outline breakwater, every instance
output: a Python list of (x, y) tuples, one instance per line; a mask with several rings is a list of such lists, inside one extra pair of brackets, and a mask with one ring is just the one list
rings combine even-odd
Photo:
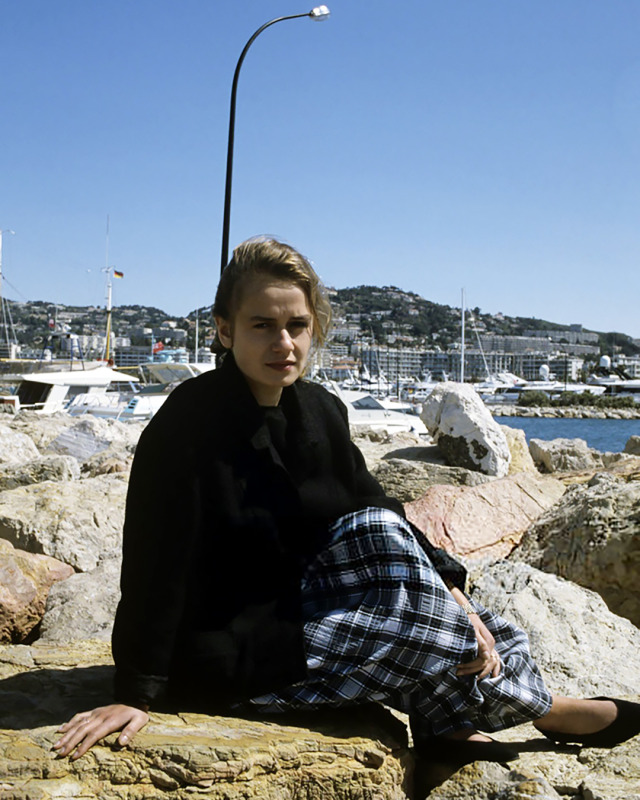
[(606, 409), (587, 406), (549, 407), (530, 407), (514, 405), (486, 405), (494, 417), (562, 418), (567, 419), (620, 419), (627, 420), (640, 419), (640, 407), (631, 409), (627, 408), (616, 408)]

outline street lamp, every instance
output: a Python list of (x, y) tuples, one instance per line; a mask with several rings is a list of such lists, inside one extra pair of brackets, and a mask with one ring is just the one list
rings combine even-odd
[(254, 33), (244, 46), (236, 66), (232, 84), (230, 108), (228, 143), (226, 174), (225, 193), (221, 256), (221, 273), (227, 264), (228, 259), (232, 176), (236, 101), (237, 87), (241, 66), (250, 47), (257, 37), (267, 28), (277, 23), (285, 20), (308, 17), (314, 20), (325, 20), (331, 15), (327, 5), (320, 5), (306, 13), (279, 17), (264, 24)]

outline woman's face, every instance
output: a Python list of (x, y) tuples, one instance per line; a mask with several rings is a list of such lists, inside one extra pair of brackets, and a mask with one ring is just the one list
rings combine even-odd
[(312, 317), (304, 291), (295, 284), (275, 279), (269, 276), (257, 276), (241, 287), (241, 301), (231, 321), (216, 317), (218, 335), (222, 344), (233, 352), (237, 365), (245, 377), (254, 396), (261, 406), (274, 406), (278, 404), (283, 388), (294, 383), (303, 372), (312, 343)]

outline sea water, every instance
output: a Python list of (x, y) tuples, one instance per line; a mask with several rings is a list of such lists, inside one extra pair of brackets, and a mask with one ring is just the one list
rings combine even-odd
[(525, 433), (527, 442), (534, 438), (548, 440), (559, 438), (573, 439), (578, 438), (585, 440), (588, 446), (602, 452), (622, 452), (629, 437), (633, 435), (640, 436), (640, 419), (594, 419), (515, 417), (498, 417), (494, 419), (499, 423), (522, 429)]

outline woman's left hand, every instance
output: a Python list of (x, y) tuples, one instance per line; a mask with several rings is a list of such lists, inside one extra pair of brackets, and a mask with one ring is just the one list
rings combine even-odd
[(59, 756), (69, 756), (73, 760), (79, 758), (91, 747), (103, 738), (114, 732), (121, 731), (117, 744), (123, 746), (130, 742), (134, 735), (147, 724), (149, 717), (147, 712), (139, 708), (122, 704), (112, 704), (107, 706), (96, 708), (91, 711), (78, 713), (69, 721), (58, 728), (58, 732), (64, 734), (53, 746)]
[(501, 659), (495, 648), (495, 639), (478, 614), (471, 614), (468, 619), (474, 627), (478, 644), (478, 656), (472, 661), (458, 665), (457, 675), (468, 675), (477, 674), (477, 679), (481, 679), (487, 676), (498, 677), (501, 671)]

